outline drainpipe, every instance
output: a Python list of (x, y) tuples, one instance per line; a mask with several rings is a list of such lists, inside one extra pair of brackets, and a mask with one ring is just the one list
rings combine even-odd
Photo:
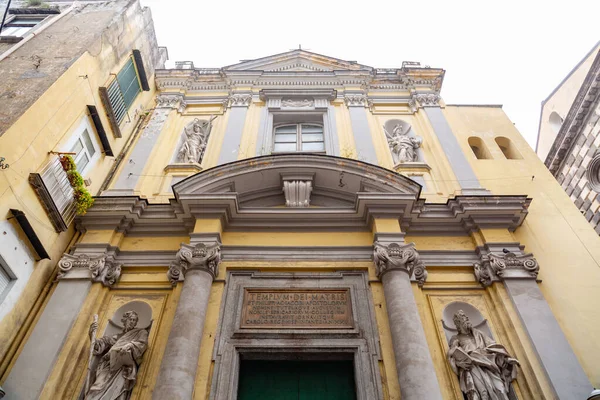
[[(78, 3), (76, 2), (64, 11), (49, 20), (48, 22), (44, 23), (37, 29), (32, 32), (22, 40), (0, 55), (0, 61), (2, 61), (24, 45), (26, 43), (49, 27), (62, 18), (66, 15), (73, 11)], [(7, 10), (5, 13), (9, 10), (7, 6)]]

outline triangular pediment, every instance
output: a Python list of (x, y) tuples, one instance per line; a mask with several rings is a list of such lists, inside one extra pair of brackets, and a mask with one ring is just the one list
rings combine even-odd
[(283, 53), (252, 60), (246, 60), (237, 64), (231, 65), (224, 68), (227, 71), (256, 71), (279, 72), (309, 72), (346, 71), (368, 71), (373, 68), (351, 61), (347, 61), (298, 49)]

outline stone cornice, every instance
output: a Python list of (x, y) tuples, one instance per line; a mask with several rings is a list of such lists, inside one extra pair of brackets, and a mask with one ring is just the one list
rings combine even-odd
[[(531, 200), (524, 196), (461, 196), (448, 200), (446, 204), (428, 204), (420, 197), (420, 186), (408, 178), (389, 170), (359, 161), (323, 155), (292, 154), (258, 157), (230, 163), (200, 172), (173, 186), (175, 197), (169, 204), (151, 204), (137, 197), (97, 197), (94, 205), (85, 216), (77, 218), (77, 229), (115, 229), (133, 234), (188, 235), (197, 218), (219, 218), (227, 230), (265, 230), (275, 228), (305, 231), (324, 230), (369, 230), (373, 217), (397, 218), (404, 232), (414, 234), (464, 234), (480, 228), (498, 228), (514, 230), (524, 221)], [(284, 169), (298, 174), (314, 176), (311, 198), (311, 207), (299, 208), (276, 207), (285, 204), (281, 183), (281, 173)], [(266, 201), (274, 207), (255, 206)]]
[(402, 68), (398, 69), (344, 70), (319, 71), (315, 70), (301, 71), (290, 71), (286, 69), (271, 71), (250, 70), (240, 71), (221, 69), (166, 69), (156, 70), (155, 79), (158, 90), (171, 90), (185, 93), (187, 98), (192, 92), (203, 91), (229, 91), (241, 86), (246, 87), (250, 86), (254, 90), (273, 88), (301, 88), (342, 89), (348, 86), (360, 86), (373, 91), (381, 91), (398, 90), (407, 91), (414, 90), (437, 93), (440, 91), (445, 71), (441, 69), (425, 68)]

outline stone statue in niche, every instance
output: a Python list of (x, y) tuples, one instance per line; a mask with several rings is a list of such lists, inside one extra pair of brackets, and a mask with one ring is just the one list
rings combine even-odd
[(517, 373), (518, 360), (511, 357), (505, 347), (488, 337), (482, 332), (472, 327), (468, 317), (464, 311), (460, 310), (454, 314), (453, 321), (459, 333), (450, 338), (450, 347), (447, 354), (448, 360), (454, 372), (458, 375), (460, 387), (468, 400), (509, 400), (510, 386), (511, 382), (516, 379)]
[(201, 120), (197, 118), (194, 120), (184, 128), (183, 137), (183, 142), (178, 153), (178, 161), (185, 163), (201, 163), (205, 151), (212, 126), (212, 122), (217, 116), (211, 116), (209, 120)]
[(388, 144), (392, 153), (395, 164), (401, 163), (418, 161), (417, 149), (422, 145), (422, 138), (418, 136), (408, 136), (411, 129), (411, 125), (403, 121), (399, 121), (393, 126), (391, 134), (384, 125), (384, 130), (387, 138)]
[(84, 396), (84, 400), (128, 400), (137, 378), (137, 373), (144, 353), (148, 345), (149, 328), (143, 329), (136, 328), (138, 321), (138, 314), (134, 311), (126, 311), (122, 318), (123, 329), (121, 333), (111, 336), (106, 336), (99, 338), (95, 338), (95, 332), (98, 326), (97, 320), (92, 323), (89, 331), (92, 342), (92, 354), (95, 359), (91, 361)]

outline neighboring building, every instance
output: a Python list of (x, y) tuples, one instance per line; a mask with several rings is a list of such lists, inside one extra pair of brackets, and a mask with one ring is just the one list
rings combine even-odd
[(598, 196), (600, 189), (600, 125), (598, 121), (600, 100), (600, 41), (571, 72), (542, 104), (536, 152), (581, 212), (600, 235), (600, 203)]
[[(57, 266), (57, 281), (48, 285), (48, 293), (22, 330), (27, 340), (8, 345), (1, 383), (10, 398), (73, 399), (87, 392), (92, 399), (109, 390), (136, 399), (269, 399), (286, 392), (293, 398), (430, 400), (486, 397), (512, 399), (586, 399), (600, 382), (597, 305), (600, 300), (600, 240), (498, 105), (447, 105), (440, 97), (445, 70), (406, 63), (399, 69), (377, 68), (297, 49), (220, 68), (197, 68), (190, 62), (177, 63), (177, 68), (156, 70), (154, 104), (145, 122), (139, 126), (91, 209), (75, 221), (78, 234)], [(94, 356), (90, 357), (90, 336), (94, 339)]]
[[(73, 2), (52, 2), (33, 7), (28, 5), (36, 2), (13, 1), (0, 35), (0, 156), (2, 163), (0, 182), (0, 339), (0, 383), (6, 380), (19, 349), (52, 291), (58, 259), (78, 238), (73, 222), (77, 209), (75, 193), (59, 160), (63, 153), (71, 153), (89, 192), (94, 196), (101, 191), (104, 180), (113, 173), (112, 169), (146, 115), (147, 109), (153, 106), (155, 68), (163, 68), (167, 52), (157, 46), (150, 10), (141, 8), (138, 1), (115, 1)], [(6, 398), (34, 398), (36, 387), (32, 386), (26, 394)], [(75, 297), (66, 299), (74, 307), (81, 300)], [(103, 94), (107, 89), (109, 106), (103, 105)]]

